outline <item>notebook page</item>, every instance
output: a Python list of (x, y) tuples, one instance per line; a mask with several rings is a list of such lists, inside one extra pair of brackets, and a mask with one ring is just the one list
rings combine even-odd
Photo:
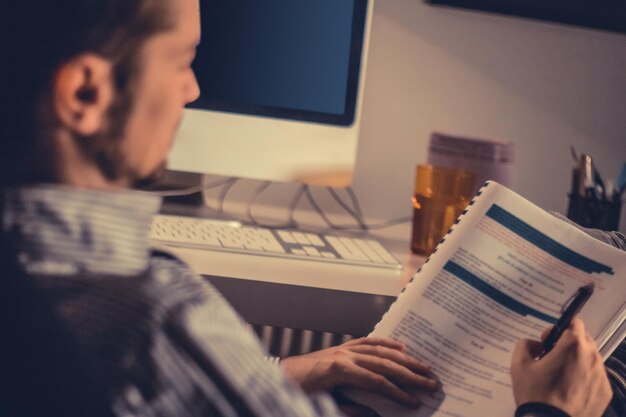
[(430, 364), (443, 385), (442, 390), (432, 395), (424, 395), (422, 408), (411, 411), (377, 396), (361, 393), (351, 393), (354, 399), (372, 407), (383, 417), (425, 416), (481, 417), (488, 415), (512, 415), (515, 409), (509, 373), (511, 355), (516, 342), (522, 338), (538, 339), (543, 330), (557, 321), (563, 305), (580, 286), (594, 281), (597, 290), (581, 314), (588, 330), (601, 347), (623, 321), (626, 314), (626, 254), (588, 236), (583, 232), (558, 219), (502, 186), (491, 182), (434, 253), (376, 327), (372, 335), (393, 338), (407, 343), (407, 353)]

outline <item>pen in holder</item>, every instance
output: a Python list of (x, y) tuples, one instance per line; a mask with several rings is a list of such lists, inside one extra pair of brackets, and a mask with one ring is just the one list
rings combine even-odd
[[(574, 222), (583, 227), (598, 229), (608, 231), (616, 231), (619, 227), (619, 221), (622, 205), (621, 191), (615, 191), (610, 187), (606, 187), (598, 171), (594, 166), (592, 158), (588, 155), (580, 154), (579, 165), (572, 170), (572, 187), (569, 198), (567, 217)], [(576, 160), (578, 157), (572, 148)]]

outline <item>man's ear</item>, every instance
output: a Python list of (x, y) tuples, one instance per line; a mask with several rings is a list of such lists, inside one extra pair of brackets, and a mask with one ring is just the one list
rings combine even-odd
[(91, 135), (99, 131), (106, 121), (107, 113), (113, 97), (112, 64), (107, 60), (94, 54), (83, 54), (67, 62), (57, 71), (53, 86), (53, 102), (55, 113), (61, 125), (67, 129), (85, 136)]

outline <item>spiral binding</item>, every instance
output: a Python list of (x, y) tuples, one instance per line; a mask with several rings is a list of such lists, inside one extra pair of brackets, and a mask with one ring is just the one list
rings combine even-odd
[(473, 198), (469, 203), (467, 208), (463, 210), (461, 214), (441, 240), (437, 245), (433, 251), (429, 256), (424, 263), (416, 272), (411, 278), (407, 284), (402, 290), (398, 296), (396, 300), (389, 308), (386, 313), (382, 316), (381, 320), (374, 327), (372, 333), (375, 331), (379, 324), (384, 318), (393, 308), (396, 303), (400, 300), (400, 298), (418, 275), (429, 262), (432, 256), (437, 252), (440, 247), (446, 240), (448, 236), (452, 233), (454, 229), (461, 221), (463, 217), (467, 214), (470, 209), (476, 202), (478, 198), (482, 195), (484, 191), (493, 181), (486, 181)]

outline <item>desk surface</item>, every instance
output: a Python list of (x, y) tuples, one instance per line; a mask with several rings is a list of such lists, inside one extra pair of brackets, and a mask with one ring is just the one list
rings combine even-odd
[[(248, 323), (360, 336), (368, 334), (407, 283), (424, 258), (413, 255), (409, 248), (410, 222), (366, 234), (382, 243), (405, 267), (401, 270), (395, 270), (270, 257), (182, 248), (167, 248), (187, 262), (199, 273), (207, 277), (224, 295)], [(203, 217), (218, 217), (206, 209), (166, 205), (162, 211), (169, 214)], [(318, 233), (329, 233), (314, 213), (298, 212), (297, 221), (308, 230)], [(262, 213), (266, 215), (264, 221), (275, 224), (280, 222), (282, 211), (271, 208), (255, 209), (255, 215)], [(363, 237), (362, 233), (349, 235)], [(339, 223), (347, 219), (337, 219)]]

